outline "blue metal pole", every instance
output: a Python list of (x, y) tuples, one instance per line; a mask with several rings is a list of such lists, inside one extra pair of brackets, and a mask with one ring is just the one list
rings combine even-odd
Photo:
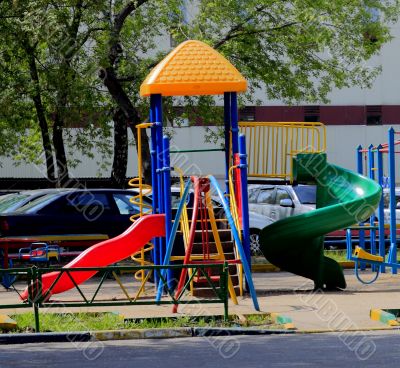
[(351, 229), (347, 229), (346, 232), (346, 244), (347, 252), (346, 256), (347, 260), (351, 260), (352, 254), (352, 238)]
[[(394, 138), (395, 132), (393, 128), (390, 128), (388, 134), (389, 154), (388, 152), (389, 168), (389, 177), (390, 199), (390, 240), (389, 263), (397, 263), (397, 257), (396, 234), (396, 208), (395, 185), (396, 178), (395, 169), (395, 151)], [(393, 265), (392, 269), (392, 273), (395, 274), (397, 273), (397, 267)]]
[[(181, 216), (182, 214), (183, 208), (187, 200), (191, 184), (191, 180), (187, 180), (185, 187), (184, 192), (178, 206), (177, 212), (175, 216), (175, 220), (172, 227), (169, 239), (167, 243), (166, 253), (164, 258), (163, 265), (168, 265), (172, 252), (173, 246), (180, 221)], [(158, 289), (156, 299), (157, 302), (161, 299), (162, 293), (164, 286), (161, 282), (158, 285)], [(162, 269), (161, 272), (162, 277), (165, 278), (166, 273), (167, 273), (165, 269)]]
[(230, 142), (230, 127), (231, 123), (230, 98), (230, 93), (225, 91), (224, 96), (224, 128), (225, 150), (225, 191), (228, 199), (229, 191), (229, 169), (231, 165), (230, 158), (230, 149), (231, 151)]
[(233, 159), (238, 152), (239, 152), (238, 147), (239, 142), (238, 139), (239, 130), (238, 125), (238, 109), (237, 98), (237, 94), (236, 92), (232, 92), (230, 93), (231, 97), (231, 120), (232, 142), (232, 151)]
[(244, 134), (240, 134), (239, 139), (239, 153), (240, 163), (241, 187), (242, 222), (243, 234), (242, 242), (244, 250), (250, 268), (251, 270), (251, 261), (250, 240), (249, 217), (248, 195), (247, 176), (247, 164), (246, 143), (246, 139)]
[(363, 175), (363, 154), (362, 149), (363, 149), (361, 145), (359, 145), (356, 150), (357, 158), (357, 172), (362, 175)]
[[(384, 200), (382, 195), (379, 203), (378, 212), (378, 219), (379, 249), (379, 256), (385, 257), (385, 240), (384, 217)], [(381, 151), (382, 147), (380, 144), (377, 148), (377, 160), (378, 182), (382, 189), (384, 185), (383, 170), (383, 154)], [(380, 272), (385, 273), (387, 268), (382, 264), (380, 267)]]
[[(363, 156), (362, 147), (360, 144), (357, 148), (357, 172), (362, 175), (363, 175)], [(361, 229), (359, 231), (359, 246), (363, 249), (365, 249), (365, 231)], [(366, 266), (365, 262), (359, 262), (361, 269), (364, 270)], [(363, 226), (363, 222), (358, 225)]]
[[(171, 196), (171, 174), (170, 159), (170, 145), (168, 136), (163, 136), (163, 166), (162, 170), (163, 176), (163, 194), (165, 215), (166, 227), (166, 231), (165, 244), (167, 245), (169, 241), (171, 235), (172, 221)], [(168, 284), (171, 288), (172, 286), (171, 281), (172, 283), (173, 274), (171, 270), (168, 270), (167, 274)], [(161, 264), (165, 261), (163, 258)], [(165, 253), (164, 256), (165, 259)]]
[[(154, 123), (151, 127), (151, 145), (150, 149), (151, 163), (152, 191), (152, 210), (153, 214), (159, 213), (158, 200), (158, 193), (157, 166), (157, 139), (156, 126)], [(159, 238), (153, 239), (154, 248), (152, 251), (152, 259), (154, 264), (158, 265), (159, 255)], [(150, 95), (150, 122), (155, 123), (155, 95)]]
[(170, 236), (171, 229), (172, 223), (171, 198), (171, 181), (170, 170), (171, 172), (170, 165), (170, 147), (169, 140), (168, 136), (163, 136), (163, 166), (162, 170), (163, 176), (163, 194), (164, 206), (166, 221), (166, 240), (167, 244)]
[[(374, 146), (371, 144), (368, 148), (368, 165), (369, 177), (371, 180), (375, 180), (375, 157)], [(376, 254), (377, 251), (376, 246), (376, 231), (372, 229), (370, 229), (370, 246), (371, 254)], [(375, 224), (375, 212), (370, 218), (370, 219), (369, 223), (372, 228)], [(376, 265), (372, 265), (372, 271), (376, 271), (377, 266)]]
[[(154, 97), (155, 114), (154, 114), (156, 129), (156, 166), (157, 170), (158, 190), (158, 207), (161, 214), (165, 213), (164, 207), (164, 203), (163, 182), (162, 170), (163, 164), (163, 149), (162, 144), (163, 134), (162, 130), (163, 128), (162, 105), (162, 96), (159, 94), (155, 94)], [(159, 249), (157, 264), (160, 265), (162, 264), (164, 257), (165, 239), (160, 238)]]

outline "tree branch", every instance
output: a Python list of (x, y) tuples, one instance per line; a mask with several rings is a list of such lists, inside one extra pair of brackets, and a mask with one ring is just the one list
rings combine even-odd
[(227, 42), (235, 38), (247, 35), (251, 35), (265, 33), (270, 33), (274, 31), (278, 31), (301, 23), (297, 22), (292, 21), (294, 22), (289, 22), (279, 26), (271, 28), (261, 29), (248, 30), (232, 32), (228, 32), (226, 36), (215, 44), (213, 45), (214, 49), (218, 49), (219, 48)]
[(220, 47), (225, 43), (232, 38), (231, 35), (240, 30), (244, 28), (242, 27), (251, 20), (260, 12), (266, 9), (268, 7), (264, 6), (259, 6), (254, 9), (254, 12), (250, 13), (248, 16), (243, 19), (243, 21), (237, 24), (228, 31), (223, 39), (222, 39), (213, 46), (214, 49), (218, 49)]
[(145, 3), (149, 1), (150, 0), (140, 0), (136, 1), (131, 1), (119, 12), (115, 18), (114, 24), (113, 31), (116, 35), (119, 35), (123, 25), (127, 17), (135, 10)]

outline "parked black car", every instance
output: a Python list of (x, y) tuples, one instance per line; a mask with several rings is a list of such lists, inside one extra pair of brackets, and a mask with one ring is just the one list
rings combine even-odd
[(105, 234), (112, 238), (121, 233), (131, 225), (130, 217), (140, 212), (138, 206), (129, 202), (134, 194), (128, 190), (106, 189), (80, 189), (53, 193), (42, 196), (11, 213), (0, 214), (0, 236), (43, 235), (76, 234)]

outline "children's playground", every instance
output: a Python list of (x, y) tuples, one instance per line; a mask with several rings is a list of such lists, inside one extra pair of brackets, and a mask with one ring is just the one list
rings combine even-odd
[[(303, 122), (238, 122), (238, 94), (247, 91), (247, 82), (237, 69), (220, 54), (202, 42), (191, 40), (180, 44), (153, 69), (141, 85), (140, 94), (150, 101), (149, 122), (138, 124), (138, 177), (129, 182), (135, 193), (131, 201), (140, 208), (140, 213), (131, 217), (132, 225), (119, 236), (92, 245), (63, 267), (24, 267), (20, 265), (0, 270), (4, 288), (1, 292), (1, 309), (14, 312), (32, 307), (36, 317), (43, 308), (77, 307), (81, 309), (94, 307), (100, 310), (121, 310), (130, 316), (155, 317), (182, 314), (229, 314), (228, 309), (237, 313), (266, 312), (283, 313), (290, 321), (304, 329), (339, 328), (326, 325), (327, 319), (341, 312), (353, 321), (347, 328), (379, 326), (379, 322), (370, 320), (370, 315), (377, 320), (381, 310), (400, 307), (395, 297), (399, 293), (397, 267), (396, 176), (397, 132), (390, 128), (387, 141), (377, 146), (354, 147), (357, 173), (330, 163), (326, 153), (326, 132), (323, 123)], [(202, 141), (199, 137), (198, 147), (186, 147), (181, 151), (170, 151), (170, 138), (163, 133), (163, 98), (173, 96), (199, 96), (203, 95), (223, 96), (224, 128), (224, 149), (215, 149), (215, 159), (223, 159), (225, 170), (223, 184), (211, 172), (197, 177), (171, 164), (171, 156), (190, 151), (200, 155), (209, 150), (201, 149)], [(250, 239), (248, 184), (261, 182), (279, 183), (294, 186), (303, 184), (316, 185), (316, 205), (314, 210), (277, 221), (263, 228), (259, 235), (260, 248), (267, 261), (282, 272), (276, 273), (253, 273)], [(340, 264), (324, 253), (324, 235), (338, 230), (344, 230), (347, 262)], [(143, 129), (151, 136), (151, 183), (145, 183), (142, 174), (141, 138)], [(58, 257), (58, 249), (43, 243), (40, 247), (21, 250), (22, 258), (47, 260)], [(180, 200), (176, 209), (171, 203), (171, 178), (179, 178)], [(385, 186), (389, 199), (389, 214), (386, 218), (382, 190)], [(332, 316), (319, 313), (329, 303)], [(152, 206), (143, 201), (144, 196), (151, 196)], [(189, 193), (194, 197), (188, 206)], [(343, 270), (343, 266), (355, 268)]]

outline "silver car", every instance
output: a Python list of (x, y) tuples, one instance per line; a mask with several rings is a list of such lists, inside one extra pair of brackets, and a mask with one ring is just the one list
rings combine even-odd
[(310, 185), (298, 185), (294, 186), (286, 185), (254, 184), (249, 184), (248, 188), (249, 202), (250, 238), (250, 245), (253, 255), (260, 255), (259, 240), (259, 234), (262, 228), (274, 222), (285, 218), (291, 216), (305, 213), (315, 209), (316, 199), (316, 186)]
[[(383, 189), (384, 209), (384, 222), (386, 223), (390, 223), (390, 192), (388, 188), (384, 188), (386, 189)], [(396, 187), (395, 189), (396, 209), (396, 223), (400, 223), (400, 188)], [(378, 211), (376, 211), (376, 217), (378, 217)]]

